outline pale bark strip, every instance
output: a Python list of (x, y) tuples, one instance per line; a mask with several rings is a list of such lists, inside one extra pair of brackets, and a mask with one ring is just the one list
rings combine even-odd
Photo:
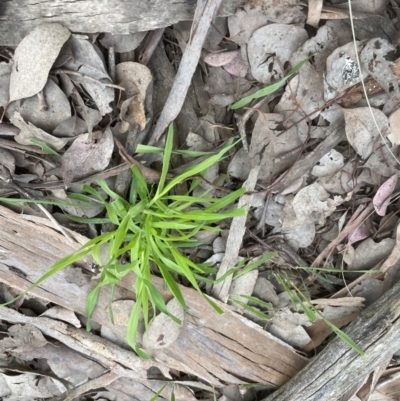
[[(227, 239), (226, 250), (224, 257), (218, 270), (217, 276), (216, 278), (222, 277), (226, 272), (237, 264), (237, 260), (241, 246), (246, 227), (246, 221), (247, 215), (233, 218), (228, 237)], [(229, 297), (229, 291), (232, 281), (232, 275), (228, 275), (221, 283), (215, 284), (212, 291), (212, 295), (218, 299), (226, 303)], [(247, 191), (253, 191), (256, 184), (260, 166), (257, 166), (250, 171), (249, 177), (243, 186), (247, 187)], [(239, 201), (238, 208), (244, 207), (247, 213), (251, 206), (253, 199), (253, 195), (248, 195), (244, 194)]]
[(400, 290), (400, 281), (376, 302), (363, 311), (357, 319), (351, 323), (345, 331), (364, 351), (365, 355), (360, 355), (338, 337), (333, 341), (298, 374), (275, 392), (261, 401), (291, 401), (295, 400), (308, 401), (336, 401), (352, 389), (354, 383), (362, 383), (365, 378), (400, 348), (400, 299), (398, 295)]
[[(121, 376), (128, 377), (132, 376), (137, 379), (147, 379), (147, 370), (151, 367), (158, 367), (161, 371), (165, 371), (165, 366), (155, 361), (142, 359), (133, 352), (123, 349), (108, 340), (92, 334), (83, 329), (79, 329), (65, 323), (44, 317), (32, 317), (20, 314), (13, 309), (6, 307), (0, 307), (0, 319), (15, 324), (31, 324), (41, 331), (45, 335), (51, 337), (59, 341), (75, 351), (87, 357), (96, 361), (109, 370), (114, 372), (118, 371)], [(123, 366), (127, 369), (119, 370), (116, 369)]]
[(308, 5), (308, 11), (307, 24), (312, 26), (316, 28), (318, 28), (319, 23), (321, 18), (321, 14), (323, 6), (323, 1), (321, 0), (309, 0)]
[[(192, 20), (195, 6), (186, 1), (166, 0), (132, 0), (126, 1), (104, 0), (72, 0), (68, 1), (62, 0), (28, 0), (10, 1), (1, 1), (0, 45), (16, 46), (30, 31), (42, 24), (58, 22), (73, 32), (97, 33), (102, 32), (108, 32), (114, 34), (126, 34), (163, 28), (182, 21)], [(222, 5), (218, 10), (218, 16), (229, 16), (234, 14), (237, 7), (242, 5), (245, 0), (223, 0)]]
[(166, 103), (149, 140), (149, 145), (155, 144), (160, 138), (168, 126), (178, 115), (182, 107), (201, 54), (202, 47), (210, 27), (212, 20), (223, 0), (198, 0), (197, 6), (192, 26), (191, 37), (183, 54), (180, 65)]

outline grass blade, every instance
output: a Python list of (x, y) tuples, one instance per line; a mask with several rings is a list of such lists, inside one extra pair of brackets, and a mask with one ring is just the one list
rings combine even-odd
[(302, 66), (308, 61), (309, 61), (312, 56), (310, 56), (305, 59), (296, 65), (286, 76), (279, 81), (260, 90), (251, 95), (246, 97), (231, 105), (230, 109), (234, 110), (243, 107), (251, 102), (252, 100), (260, 98), (271, 94), (278, 90), (282, 86), (286, 83), (287, 80), (299, 71)]

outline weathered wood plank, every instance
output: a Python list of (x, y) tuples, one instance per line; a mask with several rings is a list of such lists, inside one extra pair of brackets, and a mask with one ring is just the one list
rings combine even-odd
[(289, 401), (293, 400), (312, 401), (336, 401), (352, 390), (358, 391), (352, 387), (357, 384), (361, 385), (370, 373), (377, 369), (381, 364), (392, 356), (400, 347), (400, 300), (399, 296), (400, 281), (377, 301), (362, 312), (358, 318), (353, 321), (345, 331), (366, 353), (362, 356), (337, 337), (304, 369), (297, 375), (269, 397), (262, 401)]
[[(118, 0), (74, 0), (1, 0), (0, 5), (0, 45), (16, 45), (32, 30), (37, 26), (44, 23), (61, 23), (73, 32), (94, 33), (109, 32), (115, 34), (125, 34), (165, 27), (181, 21), (193, 19), (196, 4), (191, 5), (184, 0)], [(233, 15), (237, 7), (245, 1), (241, 0), (225, 0), (219, 11), (220, 16)]]
[[(156, 350), (149, 350), (157, 361), (171, 368), (196, 375), (216, 386), (226, 383), (242, 383), (261, 382), (273, 388), (281, 386), (303, 368), (308, 361), (297, 354), (295, 350), (263, 330), (258, 326), (232, 311), (227, 305), (219, 303), (226, 313), (218, 315), (195, 290), (184, 287), (180, 287), (191, 313), (186, 316), (178, 338), (170, 347)], [(70, 245), (63, 236), (48, 226), (49, 221), (36, 217), (34, 221), (29, 221), (26, 216), (16, 214), (8, 209), (0, 206), (0, 281), (20, 290), (24, 290), (48, 270), (50, 266), (60, 258), (77, 249), (79, 245)], [(31, 292), (35, 295), (85, 315), (86, 297), (96, 283), (88, 277), (67, 270), (63, 270)], [(125, 327), (112, 325), (107, 316), (107, 308), (110, 292), (105, 288), (100, 295), (98, 303), (93, 315), (94, 320), (110, 328), (125, 337)], [(134, 298), (131, 291), (133, 279), (132, 275), (122, 282), (115, 290), (115, 300)], [(163, 292), (163, 281), (155, 276), (153, 281), (159, 290)], [(172, 296), (165, 293), (166, 300)]]

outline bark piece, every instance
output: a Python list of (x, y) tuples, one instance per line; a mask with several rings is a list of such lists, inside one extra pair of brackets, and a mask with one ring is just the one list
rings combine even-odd
[[(0, 27), (0, 45), (16, 45), (31, 31), (38, 26), (49, 21), (58, 22), (73, 32), (83, 32), (87, 33), (108, 32), (114, 34), (126, 34), (154, 29), (169, 26), (180, 21), (192, 20), (195, 6), (186, 1), (165, 0), (161, 3), (157, 0), (150, 0), (146, 1), (138, 0), (116, 2), (112, 0), (105, 0), (101, 2), (94, 0), (73, 1), (57, 0), (51, 2), (51, 8), (47, 0), (32, 1), (28, 0), (18, 1), (4, 0), (1, 5), (2, 23)], [(225, 0), (219, 11), (219, 16), (226, 16), (233, 15), (237, 7), (242, 4), (244, 0)]]
[(355, 350), (338, 338), (334, 340), (304, 369), (294, 378), (283, 386), (277, 391), (262, 401), (287, 401), (291, 400), (314, 401), (336, 401), (352, 389), (353, 384), (361, 381), (376, 369), (384, 361), (391, 357), (400, 347), (400, 339), (398, 335), (400, 328), (400, 300), (398, 296), (400, 289), (400, 281), (376, 302), (362, 312), (358, 318), (350, 324), (345, 331), (365, 352), (364, 356), (359, 355)]
[[(180, 287), (190, 311), (186, 316), (179, 336), (171, 346), (165, 349), (154, 350), (155, 363), (166, 365), (171, 369), (176, 369), (199, 376), (214, 386), (220, 386), (223, 382), (238, 383), (261, 382), (272, 388), (279, 387), (305, 366), (307, 360), (296, 353), (294, 349), (278, 340), (258, 326), (232, 311), (230, 307), (219, 302), (218, 305), (225, 310), (224, 315), (218, 315), (195, 290)], [(79, 248), (79, 244), (74, 245), (66, 242), (63, 236), (52, 230), (46, 220), (17, 214), (4, 207), (0, 207), (0, 257), (0, 280), (10, 286), (23, 290), (45, 273), (54, 262)], [(67, 281), (65, 269), (42, 283), (40, 287), (33, 290), (32, 294), (85, 315), (87, 294), (96, 286), (96, 280), (91, 280), (86, 285), (80, 286)], [(92, 319), (122, 335), (126, 335), (124, 327), (112, 325), (108, 318), (107, 308), (109, 299), (109, 289), (105, 288), (101, 292)], [(115, 289), (114, 300), (133, 299), (132, 286), (133, 276), (128, 276)], [(172, 297), (163, 290), (164, 282), (154, 276), (154, 284), (167, 301)], [(145, 365), (134, 353), (129, 353), (133, 359), (130, 363), (136, 363), (139, 370)], [(69, 327), (66, 333), (71, 335), (75, 328)], [(85, 237), (79, 236), (81, 243), (85, 241)], [(59, 322), (53, 324), (66, 326)], [(120, 361), (122, 365), (127, 366), (125, 362)]]

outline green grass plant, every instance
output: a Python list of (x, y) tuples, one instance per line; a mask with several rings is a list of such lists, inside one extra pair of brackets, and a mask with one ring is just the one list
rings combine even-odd
[(295, 310), (298, 310), (298, 307), (300, 307), (311, 322), (315, 322), (318, 318), (323, 320), (332, 330), (338, 337), (361, 355), (365, 354), (363, 350), (345, 333), (328, 320), (318, 309), (315, 305), (313, 305), (308, 297), (302, 292), (300, 288), (293, 284), (288, 276), (284, 274), (276, 274), (276, 278), (288, 294), (292, 304)]
[(264, 88), (259, 90), (253, 94), (243, 98), (230, 106), (230, 109), (235, 110), (243, 107), (250, 103), (252, 100), (267, 96), (275, 92), (285, 84), (287, 80), (297, 73), (305, 63), (309, 61), (312, 55), (303, 60), (290, 70), (288, 74), (279, 81)]
[[(97, 184), (109, 197), (109, 201), (104, 200), (98, 190), (88, 185), (83, 186), (83, 194), (75, 194), (72, 198), (84, 204), (94, 200), (104, 206), (108, 215), (103, 218), (84, 219), (70, 216), (73, 220), (83, 223), (112, 223), (115, 228), (90, 240), (76, 252), (61, 259), (57, 262), (25, 292), (29, 291), (61, 270), (90, 254), (100, 267), (100, 276), (98, 284), (90, 293), (87, 300), (86, 311), (88, 319), (87, 327), (90, 331), (90, 317), (94, 311), (101, 288), (105, 286), (111, 286), (109, 313), (111, 321), (113, 318), (111, 304), (113, 297), (115, 285), (132, 271), (136, 276), (133, 288), (137, 299), (131, 313), (127, 330), (127, 341), (136, 352), (143, 357), (148, 356), (137, 345), (137, 334), (140, 320), (143, 319), (145, 330), (149, 325), (149, 320), (158, 311), (166, 314), (178, 323), (182, 323), (176, 317), (170, 314), (161, 294), (152, 281), (154, 270), (164, 279), (166, 285), (185, 311), (188, 309), (179, 286), (179, 276), (184, 277), (219, 314), (223, 312), (210, 298), (203, 294), (199, 286), (200, 281), (207, 281), (208, 274), (215, 274), (216, 270), (207, 264), (195, 263), (179, 250), (183, 247), (194, 247), (200, 245), (195, 236), (200, 230), (219, 231), (218, 223), (226, 219), (246, 215), (243, 208), (227, 208), (246, 192), (246, 188), (242, 188), (220, 198), (193, 196), (193, 190), (202, 182), (197, 177), (210, 167), (224, 158), (226, 154), (235, 144), (233, 139), (227, 142), (226, 146), (217, 153), (213, 154), (198, 164), (189, 168), (178, 176), (168, 181), (167, 177), (173, 145), (173, 129), (172, 124), (169, 129), (164, 150), (162, 170), (158, 185), (153, 187), (148, 185), (137, 167), (131, 166), (133, 175), (129, 196), (127, 200), (111, 190), (105, 180), (98, 180)], [(191, 179), (190, 189), (186, 195), (174, 195), (173, 190), (179, 183)], [(107, 262), (102, 261), (99, 250), (107, 244), (108, 249)], [(55, 201), (43, 200), (43, 203), (59, 204)], [(128, 262), (124, 264), (120, 260), (124, 255)], [(17, 200), (2, 199), (16, 204)], [(25, 202), (25, 198), (18, 201)]]

